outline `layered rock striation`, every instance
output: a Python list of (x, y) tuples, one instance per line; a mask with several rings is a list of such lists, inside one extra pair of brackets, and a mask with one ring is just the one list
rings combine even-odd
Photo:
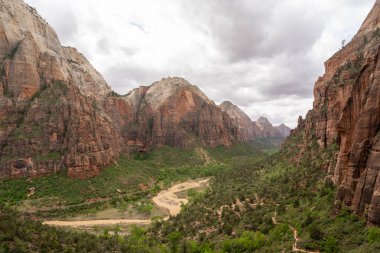
[(54, 30), (30, 7), (20, 0), (0, 0), (0, 57), (1, 61), (0, 92), (0, 177), (35, 176), (50, 174), (66, 168), (68, 175), (76, 177), (85, 177), (96, 175), (102, 167), (111, 163), (119, 155), (122, 142), (118, 130), (102, 108), (105, 98), (111, 91), (104, 79), (76, 49), (62, 47)]
[(118, 103), (129, 109), (121, 110), (115, 110), (110, 114), (116, 123), (120, 119), (126, 119), (119, 126), (126, 145), (130, 148), (137, 147), (137, 148), (152, 147), (167, 145), (177, 147), (189, 147), (199, 145), (205, 145), (213, 147), (221, 145), (228, 146), (237, 140), (237, 129), (230, 117), (216, 106), (216, 105), (203, 94), (197, 86), (192, 85), (183, 78), (165, 78), (147, 87), (140, 87), (123, 96), (117, 98)]
[(293, 132), (290, 139), (300, 136), (299, 150), (293, 159), (297, 162), (301, 160), (303, 154), (307, 151), (308, 143), (316, 140), (320, 149), (338, 145), (338, 152), (330, 163), (324, 166), (328, 171), (330, 177), (338, 187), (338, 199), (347, 205), (351, 206), (356, 213), (366, 216), (371, 223), (380, 224), (380, 64), (379, 60), (380, 52), (380, 1), (377, 0), (373, 8), (367, 17), (359, 31), (349, 44), (340, 50), (325, 63), (325, 74), (317, 80), (314, 89), (314, 100), (313, 109), (307, 114), (306, 119), (300, 119), (298, 127)]

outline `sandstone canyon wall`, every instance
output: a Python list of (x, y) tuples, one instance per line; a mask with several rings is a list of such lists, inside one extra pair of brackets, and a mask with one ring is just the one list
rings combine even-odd
[(53, 173), (65, 167), (69, 176), (86, 177), (97, 174), (100, 168), (108, 164), (120, 154), (121, 140), (117, 129), (99, 105), (104, 103), (105, 95), (112, 92), (101, 76), (76, 49), (62, 47), (55, 32), (35, 11), (20, 0), (0, 0), (0, 52), (1, 66), (0, 89), (0, 177), (37, 176)]
[(317, 80), (314, 89), (314, 100), (313, 109), (307, 114), (306, 119), (300, 119), (298, 127), (293, 131), (290, 137), (284, 145), (284, 148), (291, 145), (291, 141), (299, 138), (299, 144), (292, 161), (299, 162), (307, 151), (309, 144), (315, 140), (320, 149), (329, 148), (334, 145), (338, 146), (338, 150), (333, 159), (324, 166), (333, 182), (338, 186), (338, 200), (352, 207), (353, 211), (368, 218), (369, 222), (380, 225), (380, 63), (379, 59), (380, 53), (380, 0), (377, 0), (373, 8), (357, 34), (352, 40), (325, 63), (325, 74)]

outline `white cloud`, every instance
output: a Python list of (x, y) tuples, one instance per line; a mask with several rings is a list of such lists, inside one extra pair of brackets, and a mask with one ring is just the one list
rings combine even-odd
[(311, 108), (313, 84), (319, 75), (323, 74), (323, 62), (339, 49), (342, 39), (350, 40), (356, 32), (375, 0), (321, 0), (317, 1), (303, 0), (264, 1), (260, 0), (163, 0), (159, 1), (147, 0), (65, 0), (25, 0), (29, 4), (36, 7), (39, 12), (56, 30), (63, 44), (77, 47), (105, 77), (113, 88), (120, 93), (126, 93), (131, 89), (141, 85), (147, 85), (166, 76), (180, 76), (199, 86), (209, 97), (217, 102), (229, 100), (240, 106), (254, 119), (262, 115), (266, 116), (275, 124), (283, 122), (293, 127), (296, 125), (298, 115), (304, 115)]

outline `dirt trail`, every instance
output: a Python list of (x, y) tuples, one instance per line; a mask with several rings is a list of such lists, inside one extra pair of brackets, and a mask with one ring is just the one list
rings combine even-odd
[(295, 240), (294, 245), (293, 243), (292, 251), (295, 252), (313, 253), (321, 253), (318, 251), (311, 251), (299, 248), (298, 245), (299, 240), (300, 242), (300, 238), (299, 238), (297, 229), (291, 226), (290, 227), (293, 231), (293, 236)]
[(208, 152), (203, 149), (204, 148), (198, 147), (200, 148), (196, 148), (195, 150), (199, 157), (203, 160), (204, 160), (204, 165), (208, 165), (213, 164), (215, 163), (215, 159), (214, 161), (209, 155)]
[(55, 220), (42, 222), (45, 224), (55, 226), (60, 226), (79, 227), (91, 226), (102, 225), (106, 225), (127, 224), (132, 224), (147, 225), (151, 223), (151, 220), (133, 219), (112, 219), (108, 220), (92, 220), (72, 221), (63, 221)]
[[(182, 204), (187, 204), (189, 199), (183, 198), (178, 198), (176, 194), (183, 191), (204, 186), (208, 186), (209, 179), (200, 179), (198, 180), (191, 180), (181, 183), (175, 185), (166, 190), (159, 192), (157, 196), (153, 197), (152, 201), (159, 207), (165, 209), (169, 211), (170, 215), (175, 216), (180, 212)], [(71, 221), (62, 221), (58, 220), (44, 221), (43, 224), (55, 226), (84, 227), (86, 226), (107, 225), (126, 224), (147, 225), (151, 223), (151, 220), (135, 219), (109, 219), (105, 220), (93, 220)], [(166, 220), (170, 217), (168, 216), (163, 219)]]
[(178, 198), (176, 194), (183, 191), (208, 185), (208, 183), (209, 179), (205, 179), (201, 180), (193, 181), (188, 181), (183, 183), (177, 184), (166, 190), (159, 192), (157, 196), (152, 199), (155, 204), (160, 207), (169, 210), (170, 215), (172, 216), (176, 216), (181, 210), (181, 206), (182, 204), (186, 204), (188, 203), (188, 199), (184, 198)]
[[(312, 253), (321, 253), (318, 251), (311, 251), (299, 248), (298, 245), (299, 240), (300, 242), (300, 238), (299, 238), (297, 229), (289, 225), (293, 232), (293, 236), (295, 241), (292, 247), (292, 251), (295, 252)], [(275, 225), (277, 225), (279, 224), (276, 218), (277, 214), (277, 212), (276, 211), (272, 217), (272, 220)]]

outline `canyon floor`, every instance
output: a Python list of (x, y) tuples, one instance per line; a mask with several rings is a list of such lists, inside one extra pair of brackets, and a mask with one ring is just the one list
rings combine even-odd
[[(175, 216), (181, 212), (181, 206), (188, 203), (188, 199), (178, 197), (179, 193), (192, 189), (200, 188), (203, 189), (208, 187), (210, 178), (207, 179), (189, 180), (185, 182), (179, 183), (172, 186), (168, 189), (162, 191), (158, 193), (158, 195), (152, 198), (152, 202), (160, 208), (166, 211), (168, 211), (171, 216)], [(43, 222), (43, 224), (57, 226), (79, 227), (96, 226), (115, 225), (119, 224), (140, 225), (148, 225), (153, 221), (150, 219), (106, 219), (100, 220), (96, 219), (94, 220), (48, 220)], [(167, 216), (162, 219), (166, 220), (170, 217)]]

